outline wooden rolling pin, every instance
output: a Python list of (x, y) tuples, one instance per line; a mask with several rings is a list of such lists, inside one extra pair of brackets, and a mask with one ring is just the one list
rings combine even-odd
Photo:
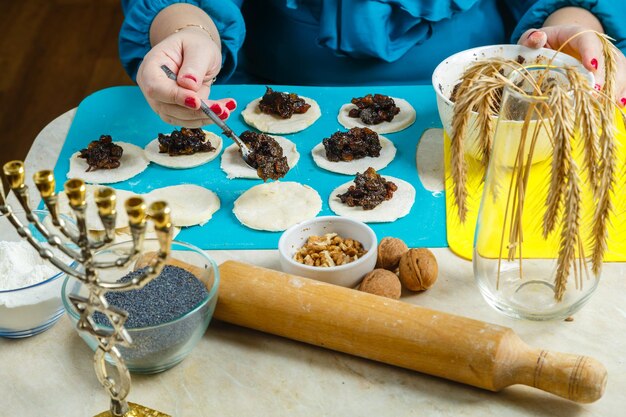
[(509, 328), (444, 313), (354, 290), (228, 260), (220, 266), (220, 290), (214, 317), (223, 321), (327, 348), (429, 374), (493, 391), (515, 384), (532, 386), (573, 401), (587, 403), (595, 401), (601, 397), (605, 389), (607, 374), (605, 367), (594, 358), (530, 348)]

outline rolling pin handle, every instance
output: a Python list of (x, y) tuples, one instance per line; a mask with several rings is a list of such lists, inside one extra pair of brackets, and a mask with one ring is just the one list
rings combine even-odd
[(607, 378), (607, 370), (600, 362), (591, 357), (537, 349), (528, 348), (519, 362), (518, 372), (514, 372), (517, 376), (514, 381), (505, 385), (511, 385), (516, 383), (531, 386), (556, 395), (566, 399), (580, 403), (592, 403), (602, 397), (606, 386)]

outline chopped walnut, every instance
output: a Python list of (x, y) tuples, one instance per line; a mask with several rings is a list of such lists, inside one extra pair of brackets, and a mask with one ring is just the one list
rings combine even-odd
[(361, 257), (367, 252), (359, 241), (352, 239), (345, 239), (335, 233), (329, 233), (322, 236), (317, 236), (313, 235), (309, 237), (306, 244), (296, 252), (293, 258), (296, 262), (311, 266), (326, 267), (338, 266), (355, 261)]

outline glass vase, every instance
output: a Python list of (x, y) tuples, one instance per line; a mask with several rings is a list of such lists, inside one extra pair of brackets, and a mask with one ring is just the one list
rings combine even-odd
[[(581, 145), (574, 134), (568, 142), (570, 159), (564, 162), (577, 169), (577, 181), (561, 178), (561, 183), (567, 189), (556, 211), (549, 205), (554, 198), (553, 161), (557, 158), (563, 159), (563, 152), (555, 152), (553, 131), (555, 120), (559, 116), (551, 93), (533, 92), (533, 85), (550, 82), (559, 83), (565, 93), (565, 108), (573, 104), (574, 96), (564, 70), (545, 66), (536, 66), (525, 71), (515, 70), (510, 76), (511, 86), (504, 88), (475, 232), (473, 262), (474, 274), (481, 293), (491, 306), (509, 316), (534, 320), (564, 319), (580, 309), (598, 286), (599, 272), (594, 274), (590, 259), (592, 249), (589, 236), (594, 208), (592, 191), (583, 168)], [(572, 198), (573, 192), (579, 192), (579, 199)], [(574, 201), (580, 201), (578, 205), (570, 204)]]

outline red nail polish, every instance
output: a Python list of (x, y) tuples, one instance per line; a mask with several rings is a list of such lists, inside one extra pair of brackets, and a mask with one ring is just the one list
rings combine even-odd
[(219, 104), (215, 104), (211, 106), (210, 107), (210, 108), (215, 114), (219, 116), (223, 112)]
[(223, 120), (227, 119), (228, 115), (225, 111), (223, 114), (219, 115), (219, 117), (222, 121)]
[(185, 97), (185, 102), (184, 102), (186, 106), (190, 108), (194, 108), (196, 107), (196, 103), (195, 98), (191, 97), (187, 97), (186, 99)]
[(192, 75), (190, 74), (186, 74), (188, 75), (184, 75), (183, 78), (186, 78), (191, 80), (195, 83), (197, 83), (197, 79)]
[(225, 105), (230, 111), (234, 110), (236, 108), (236, 104), (234, 100), (229, 100)]
[(594, 88), (599, 91), (603, 90), (602, 89), (602, 86), (599, 84), (595, 84)]
[(591, 66), (593, 66), (597, 71), (598, 67), (598, 62), (596, 58), (592, 58), (590, 62)]
[(626, 98), (623, 98), (619, 101), (621, 101), (622, 106), (626, 106)]

